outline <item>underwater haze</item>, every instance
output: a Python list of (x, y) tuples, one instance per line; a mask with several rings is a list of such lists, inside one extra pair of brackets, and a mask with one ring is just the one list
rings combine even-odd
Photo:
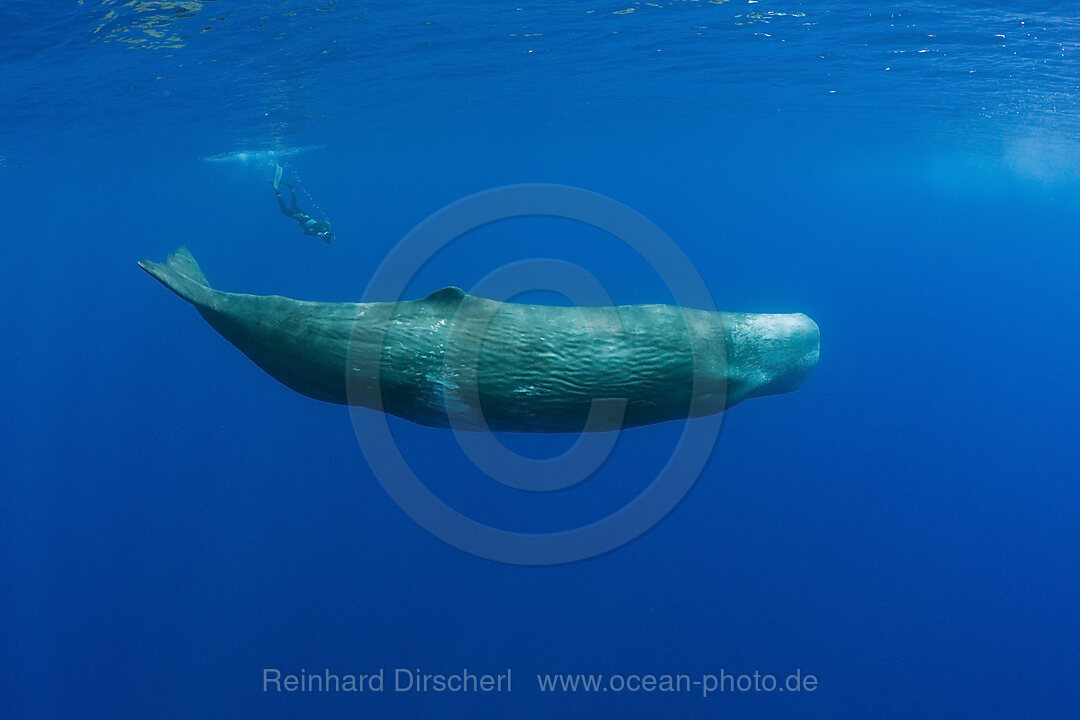
[[(1080, 670), (1080, 389), (1076, 380), (1080, 261), (1080, 28), (1073, 3), (620, 0), (550, 2), (6, 1), (0, 7), (0, 203), (4, 217), (0, 390), (7, 415), (0, 444), (0, 718), (746, 718), (1077, 717)], [(359, 301), (383, 259), (424, 218), (473, 193), (525, 182), (579, 187), (626, 205), (662, 229), (690, 259), (721, 311), (808, 314), (821, 329), (821, 362), (797, 392), (745, 401), (724, 414), (722, 433), (687, 496), (647, 533), (603, 555), (539, 568), (496, 562), (454, 548), (411, 518), (382, 487), (347, 409), (305, 398), (267, 376), (136, 264), (188, 246), (216, 289), (310, 300)], [(596, 521), (630, 502), (658, 475), (680, 438), (680, 421), (625, 430), (593, 478), (557, 493), (526, 493), (494, 483), (465, 455), (452, 432), (390, 419), (396, 446), (433, 494), (477, 522), (524, 533), (556, 532)], [(424, 263), (402, 295), (417, 299), (449, 284), (468, 289), (508, 263), (553, 257), (587, 269), (618, 304), (675, 303), (677, 294), (642, 256), (603, 230), (560, 217), (517, 217), (474, 229)], [(499, 441), (528, 459), (557, 457), (575, 437), (499, 433)], [(281, 212), (272, 183), (280, 166), (279, 191), (336, 235), (329, 245)], [(361, 677), (357, 691), (311, 687), (329, 675)], [(556, 292), (534, 287), (529, 302), (566, 303)]]

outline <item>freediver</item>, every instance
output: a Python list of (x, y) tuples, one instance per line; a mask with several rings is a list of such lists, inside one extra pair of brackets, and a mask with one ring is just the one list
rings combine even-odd
[(283, 170), (279, 164), (276, 169), (272, 184), (281, 212), (287, 217), (295, 221), (299, 224), (305, 235), (318, 238), (327, 244), (334, 242), (335, 236), (331, 229), (331, 223), (327, 220), (317, 220), (308, 213), (299, 207), (295, 190), (295, 186), (288, 183), (283, 183), (290, 189), (291, 201), (288, 206), (279, 188), (281, 181)]

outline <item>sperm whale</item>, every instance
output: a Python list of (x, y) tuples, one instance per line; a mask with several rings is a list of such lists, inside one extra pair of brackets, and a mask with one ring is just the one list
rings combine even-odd
[(182, 247), (161, 263), (142, 260), (139, 266), (193, 306), (213, 328), (271, 376), (298, 393), (330, 403), (368, 407), (428, 426), (538, 433), (604, 431), (718, 413), (750, 398), (789, 392), (801, 386), (819, 359), (819, 327), (804, 314), (727, 313), (656, 304), (591, 307), (538, 305), (490, 300), (450, 286), (420, 299), (394, 302), (324, 303), (213, 290), (191, 253)]

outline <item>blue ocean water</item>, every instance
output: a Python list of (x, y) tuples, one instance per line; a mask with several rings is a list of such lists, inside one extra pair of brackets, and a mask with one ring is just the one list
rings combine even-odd
[[(1008, 2), (614, 1), (550, 3), (8, 2), (0, 6), (0, 184), (5, 212), (2, 373), (4, 490), (0, 504), (0, 716), (15, 718), (141, 717), (1075, 717), (1080, 635), (1080, 538), (1075, 367), (1080, 186), (1078, 22), (1068, 3), (1043, 3), (1037, 12)], [(299, 396), (266, 376), (135, 264), (188, 245), (216, 288), (316, 300), (357, 300), (389, 250), (426, 216), (470, 194), (513, 183), (560, 183), (604, 194), (648, 217), (681, 246), (723, 310), (808, 313), (821, 326), (821, 364), (797, 393), (748, 401), (730, 411), (710, 461), (683, 503), (646, 535), (603, 556), (551, 568), (502, 565), (461, 552), (428, 533), (390, 500), (365, 460), (346, 410)], [(448, 432), (392, 422), (399, 448), (433, 490), (467, 515), (529, 533), (576, 526), (610, 513), (642, 490), (671, 453), (678, 423), (628, 430), (598, 477), (562, 494), (521, 497), (478, 473)], [(643, 259), (608, 234), (563, 219), (519, 217), (469, 233), (423, 266), (405, 295), (418, 298), (449, 283), (469, 288), (491, 270), (522, 258), (557, 257), (589, 269), (618, 303), (672, 302), (671, 291)], [(618, 689), (612, 676), (814, 675), (814, 690), (675, 692)], [(395, 669), (512, 674), (511, 693), (393, 692)], [(387, 673), (385, 692), (280, 692), (264, 685), (266, 668), (288, 673)], [(338, 241), (326, 246), (280, 215), (269, 182), (279, 161), (309, 211), (332, 220)], [(538, 674), (603, 674), (608, 691), (542, 692)], [(502, 437), (525, 456), (552, 456), (569, 438)]]

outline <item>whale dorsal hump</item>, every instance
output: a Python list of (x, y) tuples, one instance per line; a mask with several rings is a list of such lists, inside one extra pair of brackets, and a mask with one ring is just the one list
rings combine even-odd
[(456, 304), (461, 302), (468, 294), (462, 289), (455, 286), (447, 286), (432, 293), (425, 298), (425, 302), (448, 304)]

